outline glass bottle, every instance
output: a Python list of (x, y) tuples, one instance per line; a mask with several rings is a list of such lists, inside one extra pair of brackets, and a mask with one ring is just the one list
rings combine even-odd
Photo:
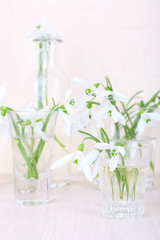
[[(38, 48), (37, 66), (34, 72), (30, 76), (27, 82), (26, 90), (27, 96), (27, 103), (34, 102), (36, 107), (39, 109), (43, 108), (47, 106), (53, 106), (53, 100), (56, 104), (60, 103), (64, 103), (65, 95), (69, 87), (68, 81), (67, 77), (63, 71), (57, 67), (56, 61), (56, 57), (58, 57), (59, 49), (59, 43), (63, 40), (49, 37), (47, 38), (41, 37), (43, 38), (35, 39), (34, 40)], [(55, 131), (53, 156), (52, 157), (52, 163), (62, 157), (69, 152), (68, 148), (69, 149), (71, 145), (71, 141), (68, 137), (63, 135), (62, 129), (62, 123), (59, 115), (57, 121), (57, 126)], [(58, 186), (62, 186), (68, 184), (70, 181), (70, 163), (62, 168), (51, 171), (51, 184), (53, 187)]]

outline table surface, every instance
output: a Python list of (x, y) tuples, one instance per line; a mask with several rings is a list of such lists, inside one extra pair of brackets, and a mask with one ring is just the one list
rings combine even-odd
[(147, 193), (146, 207), (146, 211), (143, 217), (136, 219), (127, 220), (115, 219), (109, 219), (103, 216), (100, 209), (100, 192), (93, 183), (89, 183), (82, 175), (78, 174), (72, 177), (72, 182), (70, 185), (52, 190), (52, 201), (48, 204), (41, 206), (19, 206), (14, 203), (14, 195), (12, 175), (0, 175), (0, 240), (121, 240), (119, 239), (126, 240), (160, 240), (160, 176), (156, 176), (155, 185), (153, 190)]

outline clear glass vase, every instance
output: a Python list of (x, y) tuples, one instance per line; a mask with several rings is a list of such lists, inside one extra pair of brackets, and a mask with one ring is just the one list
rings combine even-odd
[[(34, 71), (30, 75), (27, 81), (26, 92), (26, 103), (34, 102), (36, 107), (39, 109), (46, 106), (51, 106), (54, 98), (56, 104), (60, 103), (63, 104), (65, 99), (65, 95), (69, 87), (68, 79), (65, 73), (59, 68), (60, 62), (60, 42), (62, 42), (58, 39), (48, 38), (43, 38), (34, 40), (37, 48), (37, 54), (36, 62), (38, 63)], [(71, 145), (71, 139), (64, 135), (63, 136), (62, 123), (59, 115), (58, 117), (55, 132), (54, 143), (55, 147), (54, 151), (54, 155), (52, 157), (52, 162), (54, 162), (60, 158), (65, 154), (66, 154), (73, 149), (70, 149)], [(67, 184), (71, 181), (70, 164), (69, 162), (68, 165), (60, 169), (52, 170), (51, 173), (51, 184), (53, 187), (62, 186)]]
[(146, 131), (144, 132), (142, 137), (141, 138), (145, 140), (143, 141), (150, 141), (152, 143), (153, 147), (153, 149), (150, 160), (150, 165), (148, 177), (147, 182), (147, 190), (152, 190), (154, 185), (155, 168), (156, 162), (156, 155), (158, 144), (158, 132), (160, 128), (159, 124), (160, 123), (156, 122), (154, 124), (144, 130)]
[(10, 111), (8, 114), (8, 118), (9, 122), (12, 141), (13, 162), (14, 176), (14, 181), (15, 199), (16, 203), (24, 205), (36, 205), (43, 204), (47, 203), (50, 199), (50, 168), (52, 157), (54, 153), (53, 148), (53, 140), (56, 122), (57, 116), (57, 112), (51, 111), (44, 111), (40, 111), (28, 112), (24, 111), (20, 112)]
[[(158, 145), (157, 143), (158, 138), (158, 134), (160, 127), (159, 123), (157, 121), (153, 120), (152, 120), (151, 124), (146, 125), (144, 132), (140, 135), (138, 135), (138, 131), (136, 127), (136, 130), (133, 136), (126, 136), (125, 130), (123, 126), (119, 123), (113, 123), (113, 121), (109, 121), (104, 124), (106, 124), (105, 126), (109, 128), (109, 137), (114, 141), (119, 140), (124, 141), (129, 139), (136, 142), (136, 141), (150, 143), (153, 145), (153, 149), (152, 153), (150, 157), (150, 161), (148, 178), (146, 183), (147, 185), (147, 190), (151, 190), (153, 189), (154, 181), (155, 167), (156, 157), (156, 153)], [(130, 118), (131, 117), (132, 118), (132, 122), (134, 122), (138, 116), (139, 110), (140, 109), (135, 107), (130, 110), (131, 112)], [(154, 113), (158, 113), (158, 111), (159, 110), (150, 108), (150, 112)], [(124, 113), (124, 109), (120, 108), (119, 109), (121, 113)], [(127, 121), (128, 126), (131, 127), (129, 123)], [(147, 109), (143, 108), (144, 111), (147, 111)], [(138, 126), (138, 121), (137, 124)]]
[(152, 150), (152, 144), (144, 144), (140, 146), (135, 146), (135, 142), (129, 142), (124, 146), (125, 150), (125, 157), (119, 156), (119, 160), (117, 168), (112, 172), (108, 165), (108, 160), (104, 155), (104, 166), (100, 170), (100, 184), (102, 196), (102, 200), (101, 205), (102, 211), (105, 216), (115, 218), (131, 218), (138, 217), (142, 216), (145, 210), (145, 200), (146, 184), (148, 173), (150, 157)]

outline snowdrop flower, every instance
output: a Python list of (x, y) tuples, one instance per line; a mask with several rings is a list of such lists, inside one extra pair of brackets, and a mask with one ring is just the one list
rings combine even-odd
[(4, 84), (3, 83), (0, 87), (0, 105), (1, 107), (6, 96), (6, 85)]
[[(69, 89), (66, 94), (65, 99), (64, 108), (66, 109), (59, 109), (60, 116), (63, 122), (63, 132), (68, 136), (72, 136), (76, 135), (78, 130), (82, 130), (85, 128), (83, 127), (88, 127), (88, 124), (90, 120), (90, 115), (91, 111), (92, 110), (88, 109), (83, 110), (84, 104), (86, 103), (86, 99), (82, 98), (79, 96), (75, 98), (76, 99), (71, 98), (72, 89)], [(89, 128), (90, 130), (92, 129), (93, 131), (93, 128), (90, 124)]]
[(121, 113), (118, 111), (117, 110), (115, 106), (113, 105), (112, 105), (107, 99), (103, 101), (100, 106), (100, 112), (97, 114), (96, 119), (97, 121), (101, 121), (105, 119), (107, 117), (105, 116), (109, 116), (112, 117), (115, 122), (119, 122), (123, 125), (125, 125), (125, 120)]
[(90, 167), (93, 162), (97, 159), (99, 155), (99, 151), (95, 150), (94, 150), (90, 152), (85, 156), (84, 157), (83, 148), (84, 148), (83, 144), (80, 144), (77, 152), (66, 155), (58, 160), (53, 164), (52, 163), (51, 169), (55, 169), (61, 167), (65, 165), (70, 161), (73, 159), (74, 159), (74, 163), (79, 166), (79, 169), (83, 169), (82, 170), (87, 179), (90, 181), (92, 180), (92, 176)]
[(62, 41), (62, 37), (64, 36), (64, 33), (59, 33), (61, 34), (56, 35), (51, 27), (47, 22), (45, 19), (41, 19), (35, 26), (34, 28), (28, 36), (29, 37), (33, 39), (33, 40), (44, 39), (54, 40), (58, 41)]
[(118, 158), (120, 153), (123, 157), (125, 155), (125, 151), (123, 147), (119, 146), (115, 146), (113, 142), (108, 143), (110, 144), (106, 143), (97, 143), (95, 144), (95, 148), (99, 150), (110, 150), (111, 160), (110, 158), (109, 164), (110, 170), (113, 171), (115, 170), (118, 164), (118, 160), (119, 160)]
[(33, 122), (42, 118), (46, 116), (48, 112), (49, 111), (50, 111), (49, 107), (47, 105), (45, 108), (38, 110), (36, 110), (33, 103), (31, 103), (27, 106), (23, 107), (21, 116), (24, 121), (29, 120), (31, 120)]
[(46, 107), (43, 109), (39, 110), (35, 110), (33, 102), (32, 104), (31, 102), (28, 106), (24, 107), (22, 112), (21, 113), (20, 117), (22, 118), (24, 122), (27, 122), (28, 120), (28, 125), (33, 127), (38, 136), (44, 140), (44, 141), (48, 141), (48, 137), (42, 130), (42, 123), (41, 121), (37, 121), (47, 116), (49, 109), (50, 108)]
[[(0, 134), (3, 141), (6, 142), (8, 140), (9, 134), (9, 130), (8, 125), (6, 121), (5, 116), (4, 118), (1, 114), (0, 116)], [(3, 83), (0, 87), (0, 107), (1, 107), (3, 103), (6, 96), (6, 85), (4, 84)]]
[(65, 99), (65, 104), (64, 102), (65, 109), (66, 109), (68, 113), (74, 113), (80, 111), (81, 111), (81, 110), (87, 101), (87, 98), (85, 98), (80, 95), (76, 96), (75, 98), (71, 98), (72, 89), (69, 89), (66, 94)]
[(127, 99), (128, 98), (121, 93), (116, 91), (112, 91), (106, 90), (108, 91), (103, 91), (101, 94), (101, 96), (105, 97), (110, 101), (117, 100), (121, 102), (125, 102)]
[(80, 116), (81, 113), (77, 112), (78, 113), (68, 114), (67, 114), (61, 110), (59, 110), (60, 116), (63, 122), (63, 131), (65, 135), (69, 136), (73, 136), (77, 135), (78, 132), (76, 131), (81, 130), (83, 129), (83, 127)]
[(89, 101), (91, 96), (93, 97), (93, 96), (97, 97), (95, 96), (100, 96), (99, 92), (98, 92), (96, 87), (88, 81), (84, 79), (80, 78), (72, 78), (72, 81), (75, 83), (85, 87), (85, 89), (81, 95), (81, 98), (83, 98), (83, 97), (87, 99), (87, 101)]
[(29, 35), (29, 37), (34, 38), (32, 39), (37, 39), (46, 38), (44, 39), (51, 37), (51, 36), (53, 33), (53, 31), (50, 26), (46, 21), (47, 20), (41, 19), (36, 25), (32, 31)]
[(138, 133), (139, 135), (143, 134), (147, 125), (150, 126), (153, 120), (160, 121), (160, 114), (156, 113), (143, 113), (142, 112), (141, 117), (139, 121), (137, 129), (138, 129)]

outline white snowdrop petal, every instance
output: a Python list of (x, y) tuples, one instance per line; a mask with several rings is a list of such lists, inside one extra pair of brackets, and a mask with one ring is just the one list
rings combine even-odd
[(45, 141), (48, 141), (49, 138), (48, 137), (37, 125), (33, 125), (34, 129), (39, 137)]
[(145, 119), (144, 121), (142, 114), (141, 117), (138, 123), (137, 129), (138, 131), (138, 135), (142, 135), (143, 134), (145, 130), (146, 124)]
[(113, 95), (115, 98), (116, 99), (122, 102), (123, 102), (127, 101), (127, 97), (122, 94), (122, 93), (115, 91), (114, 90)]
[(109, 165), (111, 171), (114, 171), (116, 168), (118, 164), (118, 156), (114, 157), (113, 156), (110, 160)]
[(160, 114), (156, 113), (147, 113), (147, 116), (151, 119), (155, 120), (160, 121)]
[(65, 102), (69, 101), (70, 98), (72, 93), (72, 89), (70, 88), (66, 93), (65, 98)]
[(81, 166), (84, 173), (84, 174), (89, 181), (92, 181), (92, 178), (90, 166), (88, 162), (87, 162), (85, 157), (82, 157), (82, 159)]
[(124, 156), (125, 154), (125, 149), (123, 147), (119, 146), (117, 147), (116, 147), (121, 155)]
[(111, 145), (107, 143), (96, 143), (95, 146), (95, 148), (100, 150), (111, 149)]
[(3, 142), (7, 142), (9, 137), (9, 128), (7, 123), (5, 119), (4, 118), (2, 123), (1, 121), (0, 127), (0, 131), (1, 135), (0, 136)]
[(6, 84), (2, 84), (0, 87), (0, 107), (2, 105), (6, 95)]
[(87, 157), (85, 157), (89, 164), (92, 164), (95, 160), (96, 162), (96, 160), (100, 154), (100, 152), (96, 150), (92, 150), (94, 151), (90, 151), (86, 156)]
[(90, 83), (86, 80), (81, 78), (75, 77), (71, 79), (73, 80), (72, 81), (77, 84), (83, 85), (87, 86), (85, 85), (90, 85)]
[(100, 121), (104, 119), (105, 118), (107, 114), (107, 110), (106, 109), (102, 109), (96, 116), (96, 121)]
[(68, 154), (61, 158), (51, 165), (50, 169), (56, 169), (62, 167), (68, 163), (68, 162), (72, 160), (73, 156), (77, 153), (70, 153), (72, 154)]
[(101, 158), (99, 157), (96, 161), (93, 171), (92, 177), (94, 177), (92, 178), (96, 177), (99, 172), (99, 170), (101, 163)]

